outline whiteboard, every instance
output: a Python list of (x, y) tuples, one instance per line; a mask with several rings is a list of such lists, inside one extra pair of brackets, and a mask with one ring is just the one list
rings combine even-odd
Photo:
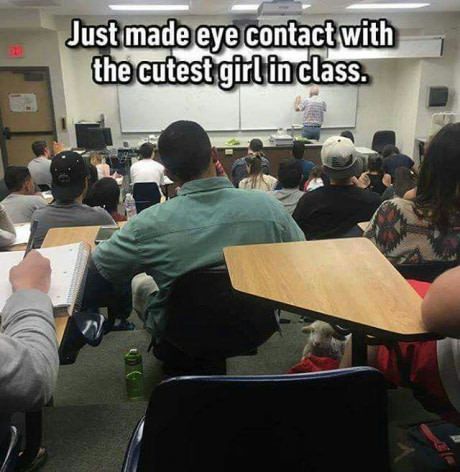
[(178, 120), (190, 120), (198, 122), (208, 131), (222, 131), (239, 129), (239, 91), (225, 92), (221, 91), (217, 86), (205, 85), (188, 85), (184, 86), (160, 85), (144, 85), (136, 83), (129, 85), (118, 85), (119, 108), (121, 127), (122, 132), (144, 133), (160, 131), (164, 129), (171, 123)]
[[(299, 95), (305, 98), (308, 93), (308, 87), (297, 84), (282, 85), (265, 84), (267, 85), (249, 85), (240, 87), (241, 117), (241, 130), (267, 130), (290, 127), (294, 124), (302, 124), (303, 118), (302, 112), (295, 112), (294, 107), (295, 97)], [(356, 126), (358, 95), (358, 86), (326, 86), (322, 85), (320, 94), (327, 106), (323, 128), (352, 128)]]

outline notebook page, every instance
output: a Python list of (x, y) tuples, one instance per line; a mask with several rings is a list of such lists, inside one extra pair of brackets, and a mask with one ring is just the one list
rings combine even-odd
[(29, 223), (26, 223), (22, 224), (17, 224), (15, 225), (16, 237), (15, 241), (13, 245), (26, 244), (28, 243), (29, 238), (30, 234), (31, 224)]
[(55, 308), (70, 306), (76, 298), (78, 290), (77, 281), (81, 272), (85, 270), (88, 258), (84, 258), (82, 252), (84, 247), (81, 243), (42, 249), (39, 250), (42, 255), (50, 259), (52, 272), (51, 285), (49, 293), (52, 303)]
[[(66, 307), (72, 305), (77, 296), (81, 281), (85, 272), (88, 260), (88, 252), (83, 243), (77, 243), (63, 246), (41, 249), (39, 250), (42, 255), (50, 259), (52, 272), (50, 289), (48, 293), (55, 308)], [(0, 306), (3, 307), (9, 297), (12, 293), (12, 289), (9, 280), (9, 272), (11, 268), (22, 260), (24, 255), (24, 251), (18, 251), (14, 252), (5, 252), (0, 254)]]

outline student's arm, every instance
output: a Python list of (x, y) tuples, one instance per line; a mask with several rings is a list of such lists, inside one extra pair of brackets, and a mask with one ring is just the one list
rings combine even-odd
[(7, 247), (13, 244), (16, 237), (16, 233), (15, 228), (4, 207), (0, 204), (0, 247)]
[(446, 272), (436, 279), (425, 296), (422, 306), (422, 318), (428, 330), (448, 337), (460, 338), (460, 266)]
[[(282, 241), (284, 242), (288, 242), (305, 241), (306, 239), (304, 233), (292, 217), (288, 214), (286, 214), (283, 234)], [(286, 213), (285, 209), (282, 210)]]
[(99, 273), (107, 280), (114, 283), (120, 283), (130, 279), (136, 274), (141, 272), (142, 263), (139, 251), (138, 240), (136, 233), (136, 224), (135, 220), (131, 220), (118, 231), (108, 240), (100, 244), (93, 253), (92, 259)]
[(9, 299), (2, 311), (2, 323), (4, 331), (0, 336), (0, 412), (26, 411), (43, 406), (51, 397), (57, 376), (59, 364), (52, 306), (49, 298), (46, 294), (49, 288), (51, 268), (48, 261), (35, 251), (29, 254), (23, 262), (11, 270), (10, 277), (14, 293)]

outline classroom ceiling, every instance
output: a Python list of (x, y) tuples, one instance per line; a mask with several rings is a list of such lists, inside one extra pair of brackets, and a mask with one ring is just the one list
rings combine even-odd
[[(0, 8), (35, 9), (40, 9), (54, 15), (101, 15), (128, 14), (124, 12), (114, 12), (109, 9), (109, 4), (182, 4), (189, 3), (190, 7), (189, 15), (224, 15), (241, 16), (231, 11), (231, 6), (238, 3), (255, 4), (262, 0), (0, 0)], [(365, 14), (368, 10), (346, 10), (347, 6), (353, 3), (382, 3), (393, 2), (406, 3), (412, 1), (431, 3), (429, 7), (413, 10), (419, 12), (441, 12), (460, 11), (460, 0), (300, 0), (304, 3), (311, 4), (310, 8), (304, 10), (304, 15), (319, 14), (335, 14), (352, 13)], [(390, 9), (388, 10), (379, 10), (379, 12), (396, 12)]]

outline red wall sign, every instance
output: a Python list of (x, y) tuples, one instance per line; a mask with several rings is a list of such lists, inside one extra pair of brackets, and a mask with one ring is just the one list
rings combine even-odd
[(8, 57), (11, 58), (20, 58), (24, 57), (24, 49), (23, 45), (19, 44), (11, 44), (9, 45), (8, 46)]

